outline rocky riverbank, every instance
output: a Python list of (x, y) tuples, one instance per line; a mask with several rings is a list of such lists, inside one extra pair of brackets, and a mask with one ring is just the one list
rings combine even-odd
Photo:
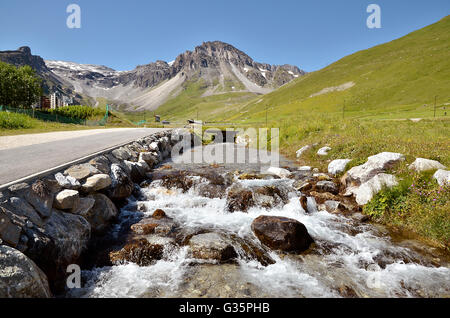
[(88, 162), (70, 167), (66, 170), (32, 182), (13, 185), (0, 194), (0, 297), (48, 297), (64, 290), (67, 266), (71, 264), (79, 264), (95, 240), (109, 230), (111, 225), (117, 220), (119, 209), (136, 189), (136, 184), (146, 179), (146, 173), (169, 157), (173, 145), (180, 141), (182, 130), (173, 130), (152, 135), (97, 157)]

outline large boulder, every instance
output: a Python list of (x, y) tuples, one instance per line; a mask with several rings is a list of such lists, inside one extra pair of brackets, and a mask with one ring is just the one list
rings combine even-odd
[(0, 246), (0, 298), (50, 298), (52, 295), (49, 288), (47, 277), (37, 266), (33, 261), (20, 252), (8, 246)]
[(151, 169), (159, 163), (158, 156), (158, 155), (152, 152), (141, 152), (139, 155), (139, 162), (145, 162)]
[(378, 174), (383, 172), (387, 169), (391, 168), (395, 165), (401, 161), (405, 160), (404, 155), (398, 153), (385, 152), (369, 157), (367, 162), (364, 165), (356, 166), (349, 170), (343, 177), (341, 181), (347, 186), (358, 186), (368, 181)]
[(111, 172), (110, 176), (111, 176), (112, 183), (108, 191), (108, 195), (111, 199), (116, 200), (120, 200), (128, 198), (132, 193), (134, 188), (134, 184), (131, 179), (131, 178), (127, 172), (123, 167), (118, 164), (111, 164)]
[(314, 241), (309, 234), (306, 228), (303, 224), (296, 220), (283, 217), (269, 216), (260, 216), (254, 220), (251, 227), (258, 239), (265, 245), (272, 249), (290, 252), (301, 252), (307, 250)]
[(434, 160), (427, 159), (421, 158), (417, 158), (408, 168), (419, 172), (432, 170), (441, 169), (446, 169), (446, 167), (439, 162)]
[(436, 171), (436, 172), (433, 176), (433, 178), (437, 181), (440, 186), (444, 186), (445, 185), (450, 184), (450, 171), (440, 169)]
[(50, 217), (52, 211), (54, 196), (54, 194), (51, 188), (46, 181), (38, 180), (30, 186), (25, 183), (14, 185), (9, 188), (10, 192), (15, 196), (20, 197), (26, 200), (39, 214), (43, 219)]
[(87, 214), (93, 207), (95, 203), (95, 199), (92, 197), (87, 197), (83, 198), (80, 198), (80, 202), (78, 207), (76, 210), (70, 211), (74, 214), (80, 215), (86, 218)]
[(83, 185), (82, 187), (83, 191), (88, 193), (95, 192), (108, 188), (112, 183), (111, 177), (109, 175), (105, 174), (96, 174), (96, 175), (89, 177)]
[(13, 210), (16, 215), (19, 215), (27, 218), (28, 220), (41, 227), (44, 226), (44, 222), (42, 219), (33, 207), (25, 200), (21, 198), (16, 197), (12, 197), (10, 198), (9, 199), (8, 204), (11, 208), (10, 209), (12, 212)]
[(63, 190), (56, 195), (54, 202), (54, 206), (56, 209), (73, 211), (77, 209), (79, 205), (80, 201), (80, 199), (79, 192), (75, 190)]
[(102, 155), (103, 156), (99, 156), (89, 161), (89, 163), (104, 174), (109, 174), (110, 172), (110, 162), (108, 158), (106, 156)]
[(73, 166), (68, 169), (64, 172), (64, 175), (69, 176), (79, 181), (83, 180), (93, 175), (102, 173), (99, 170), (92, 165), (88, 163), (84, 163), (86, 164), (81, 164)]
[(127, 169), (130, 173), (131, 178), (133, 182), (138, 183), (142, 182), (143, 181), (147, 178), (146, 173), (150, 171), (151, 170), (148, 164), (144, 161), (136, 162), (124, 161), (124, 165), (128, 168)]
[(75, 263), (86, 248), (90, 238), (91, 232), (91, 227), (88, 221), (81, 216), (63, 212), (62, 211), (54, 210), (51, 217), (48, 221), (45, 227), (45, 233), (54, 243), (58, 257), (53, 261), (64, 266), (66, 265)]
[(99, 193), (88, 196), (88, 198), (95, 201), (94, 205), (83, 215), (91, 225), (92, 231), (97, 232), (102, 232), (108, 228), (118, 215), (118, 210), (114, 203), (105, 195)]
[(119, 160), (123, 161), (125, 160), (129, 160), (132, 156), (132, 155), (128, 149), (124, 147), (121, 147), (121, 148), (113, 150), (112, 153), (113, 156)]
[(364, 205), (371, 201), (374, 196), (385, 187), (391, 188), (399, 184), (398, 183), (395, 176), (388, 174), (380, 173), (371, 179), (356, 187), (351, 187), (347, 189), (347, 193), (355, 195), (356, 202), (360, 205)]
[(328, 166), (328, 173), (334, 175), (336, 175), (344, 172), (348, 164), (351, 160), (352, 159), (336, 159), (338, 160), (333, 160)]
[(197, 259), (210, 260), (214, 260), (220, 262), (226, 262), (238, 256), (234, 248), (227, 239), (223, 236), (217, 233), (206, 233), (204, 234), (199, 234), (194, 236), (189, 240), (189, 244), (193, 257)]

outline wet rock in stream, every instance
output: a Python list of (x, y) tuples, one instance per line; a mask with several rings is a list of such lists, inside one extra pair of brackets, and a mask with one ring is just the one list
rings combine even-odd
[(297, 220), (282, 217), (268, 216), (260, 216), (252, 222), (252, 230), (261, 242), (273, 249), (291, 252), (301, 252), (307, 250), (314, 241), (309, 234), (305, 226)]

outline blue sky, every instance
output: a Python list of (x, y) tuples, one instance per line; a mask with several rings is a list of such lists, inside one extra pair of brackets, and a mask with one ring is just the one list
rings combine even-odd
[[(51, 59), (106, 65), (119, 70), (133, 69), (136, 65), (149, 63), (158, 59), (171, 61), (180, 53), (191, 49), (205, 41), (219, 40), (230, 43), (248, 54), (257, 61), (273, 64), (294, 64), (308, 71), (317, 70), (351, 53), (392, 40), (437, 21), (450, 13), (450, 0), (430, 0), (426, 1), (410, 0), (307, 0), (167, 0), (161, 1), (144, 0), (110, 1), (98, 0), (12, 0), (0, 0), (0, 50), (15, 49), (24, 45), (30, 46), (34, 54)], [(366, 25), (366, 7), (373, 2), (381, 6), (382, 13), (382, 29), (368, 29)], [(66, 25), (66, 7), (74, 2), (81, 7), (82, 29), (69, 29)]]

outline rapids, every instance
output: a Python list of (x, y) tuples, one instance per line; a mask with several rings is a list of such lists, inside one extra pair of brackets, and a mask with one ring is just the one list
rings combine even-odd
[[(270, 255), (276, 263), (264, 267), (256, 260), (239, 256), (235, 264), (216, 264), (206, 261), (200, 261), (190, 258), (188, 247), (174, 247), (165, 249), (165, 257), (151, 266), (140, 267), (132, 263), (108, 267), (87, 269), (82, 272), (83, 288), (69, 291), (66, 297), (435, 297), (450, 296), (450, 269), (446, 260), (438, 257), (434, 249), (406, 239), (393, 239), (387, 230), (377, 225), (358, 222), (348, 217), (323, 211), (307, 214), (300, 205), (299, 194), (293, 191), (289, 194), (289, 202), (284, 206), (270, 209), (252, 208), (246, 213), (237, 212), (231, 213), (226, 212), (226, 199), (200, 197), (196, 186), (203, 181), (200, 177), (194, 178), (195, 182), (191, 189), (184, 193), (179, 189), (165, 189), (158, 180), (146, 188), (142, 188), (140, 200), (131, 198), (121, 210), (119, 222), (112, 231), (120, 236), (120, 229), (132, 220), (150, 216), (154, 210), (161, 209), (185, 229), (202, 229), (235, 235), (256, 245), (262, 246), (251, 230), (251, 222), (260, 215), (284, 216), (302, 222), (316, 242), (311, 249), (300, 255), (287, 254), (271, 251)], [(291, 179), (256, 181), (236, 181), (245, 185), (290, 185)], [(137, 205), (144, 204), (147, 212), (138, 212)]]

